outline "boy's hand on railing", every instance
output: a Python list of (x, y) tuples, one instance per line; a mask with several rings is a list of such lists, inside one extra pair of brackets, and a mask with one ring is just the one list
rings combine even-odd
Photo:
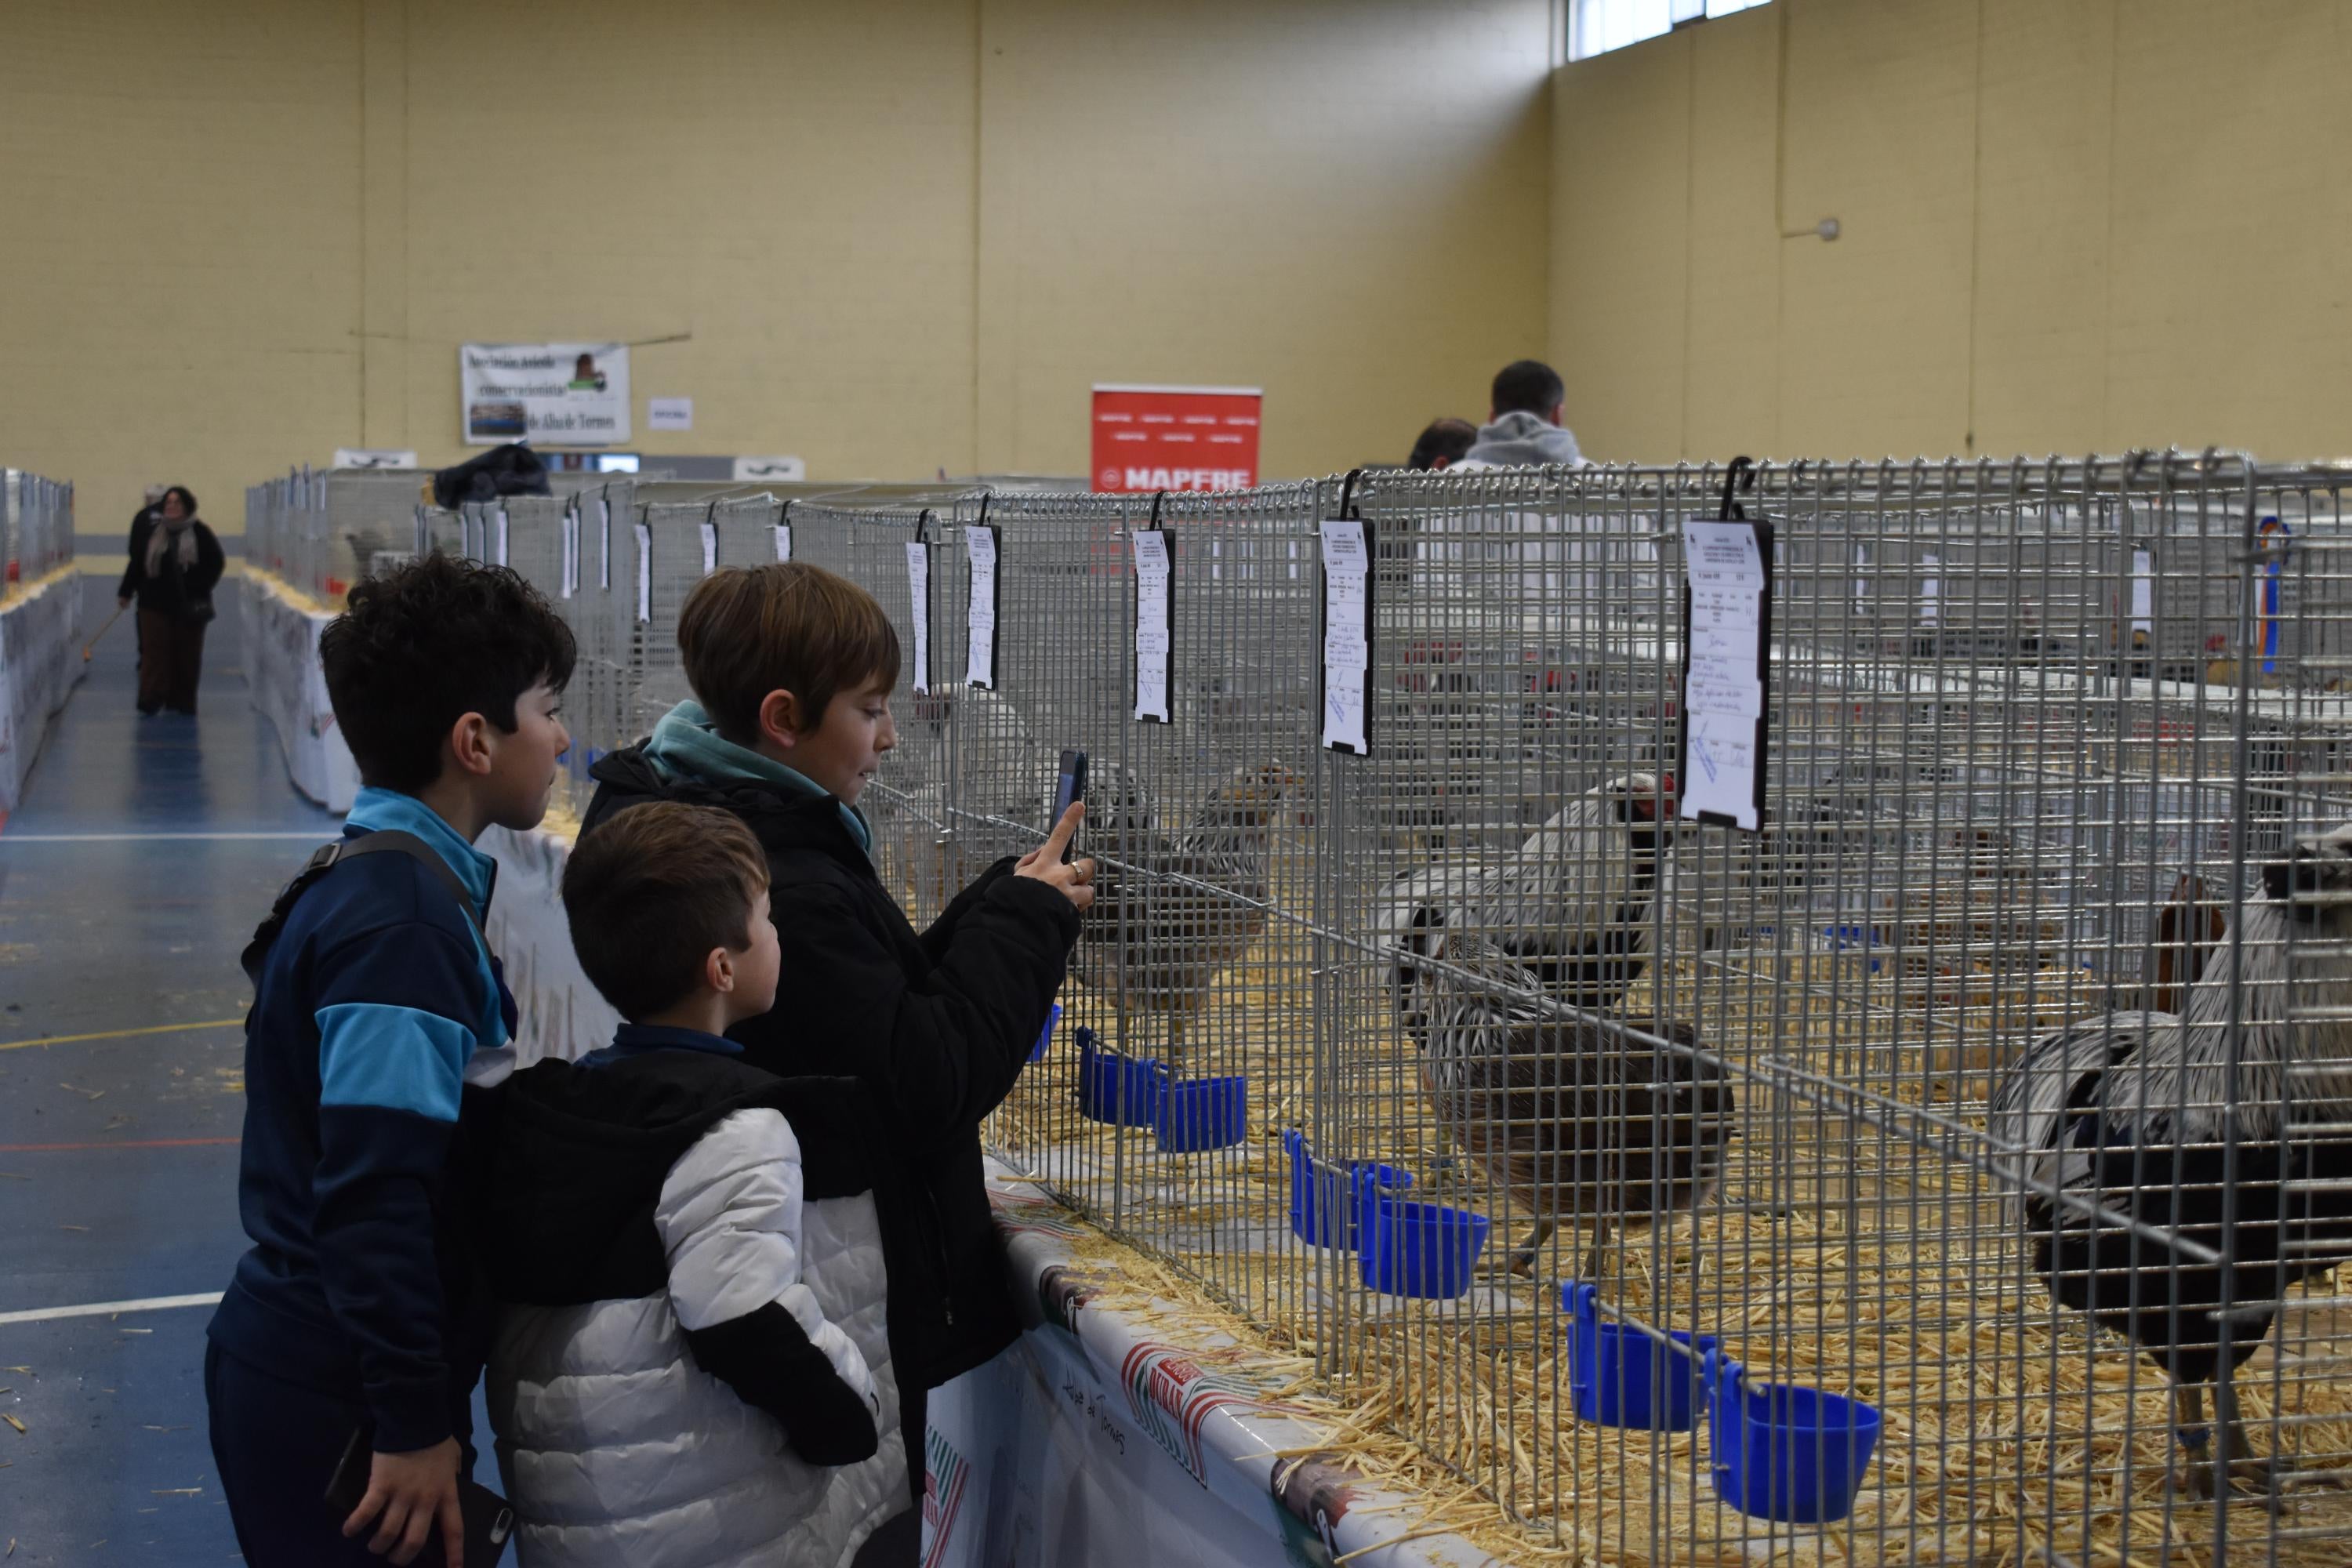
[(1095, 861), (1086, 858), (1066, 864), (1061, 859), (1084, 816), (1084, 803), (1074, 803), (1064, 814), (1045, 843), (1021, 858), (1015, 868), (1014, 875), (1045, 882), (1062, 891), (1077, 910), (1085, 911), (1094, 902)]
[(464, 1529), (457, 1473), (462, 1450), (453, 1436), (430, 1448), (399, 1453), (376, 1452), (373, 1457), (368, 1491), (341, 1528), (345, 1538), (356, 1537), (381, 1513), (369, 1550), (404, 1566), (415, 1561), (436, 1521), (441, 1531), (446, 1559), (451, 1568), (462, 1568)]

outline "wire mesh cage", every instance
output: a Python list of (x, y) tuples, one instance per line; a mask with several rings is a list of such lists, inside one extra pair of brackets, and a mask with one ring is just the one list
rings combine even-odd
[(73, 487), (22, 468), (0, 468), (0, 592), (9, 584), (36, 582), (74, 559)]
[[(1062, 750), (1090, 753), (1082, 851), (1100, 870), (1055, 1033), (989, 1124), (992, 1148), (1118, 1235), (1154, 1252), (1360, 1405), (1361, 1426), (1416, 1446), (1526, 1530), (1529, 1552), (1606, 1563), (2343, 1562), (2352, 1536), (2352, 1307), (2333, 1270), (2352, 1254), (2352, 910), (2344, 473), (2148, 453), (2116, 459), (1748, 466), (1732, 500), (1771, 527), (1763, 812), (1755, 832), (1685, 819), (1685, 528), (1726, 515), (1727, 474), (1715, 468), (1453, 471), (1177, 496), (611, 485), (507, 507), (506, 558), (559, 603), (582, 647), (569, 706), (580, 756), (633, 742), (686, 689), (675, 650), (677, 607), (707, 571), (790, 556), (842, 573), (875, 595), (899, 637), (897, 744), (865, 799), (878, 872), (920, 925), (992, 862), (1041, 841)], [(1325, 747), (1326, 522), (1360, 521), (1369, 542), (1367, 748)], [(1142, 561), (1165, 542), (1165, 718), (1150, 702)], [(496, 519), (427, 512), (426, 544), (483, 553)], [(300, 510), (283, 479), (248, 499), (264, 529)]]

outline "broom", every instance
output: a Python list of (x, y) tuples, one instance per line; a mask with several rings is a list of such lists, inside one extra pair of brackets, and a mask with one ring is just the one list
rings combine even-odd
[(124, 612), (123, 606), (119, 607), (85, 647), (82, 656), (83, 660), (86, 664), (91, 660), (96, 647), (122, 616)]

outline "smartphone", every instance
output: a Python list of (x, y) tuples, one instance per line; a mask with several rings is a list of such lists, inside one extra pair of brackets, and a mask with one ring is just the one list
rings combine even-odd
[[(1088, 757), (1084, 750), (1066, 749), (1061, 752), (1053, 811), (1046, 825), (1049, 832), (1072, 805), (1083, 801), (1085, 796)], [(1062, 858), (1066, 864), (1076, 857), (1075, 835), (1072, 843), (1066, 846)]]
[[(495, 1568), (513, 1531), (514, 1516), (505, 1500), (466, 1476), (458, 1481), (464, 1531), (466, 1568)], [(372, 1469), (373, 1432), (364, 1426), (352, 1433), (329, 1483), (325, 1499), (326, 1507), (338, 1524), (348, 1518), (365, 1497)], [(446, 1557), (436, 1525), (411, 1568), (445, 1564)]]

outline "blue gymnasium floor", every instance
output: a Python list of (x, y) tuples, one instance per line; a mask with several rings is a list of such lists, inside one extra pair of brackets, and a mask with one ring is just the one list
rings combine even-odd
[[(249, 707), (239, 658), (240, 617), (227, 610), (209, 636), (199, 718), (137, 716), (129, 620), (110, 633), (41, 752), (18, 812), (0, 826), (0, 1412), (26, 1428), (0, 1423), (0, 1562), (6, 1568), (55, 1564), (189, 1564), (239, 1561), (205, 1436), (201, 1366), (208, 1304), (59, 1316), (60, 1309), (219, 1292), (244, 1245), (235, 1205), (236, 1147), (243, 1115), (241, 1016), (250, 997), (236, 955), (309, 846), (337, 835), (341, 822), (292, 790), (268, 725)], [(83, 578), (86, 628), (110, 614), (111, 579)]]

